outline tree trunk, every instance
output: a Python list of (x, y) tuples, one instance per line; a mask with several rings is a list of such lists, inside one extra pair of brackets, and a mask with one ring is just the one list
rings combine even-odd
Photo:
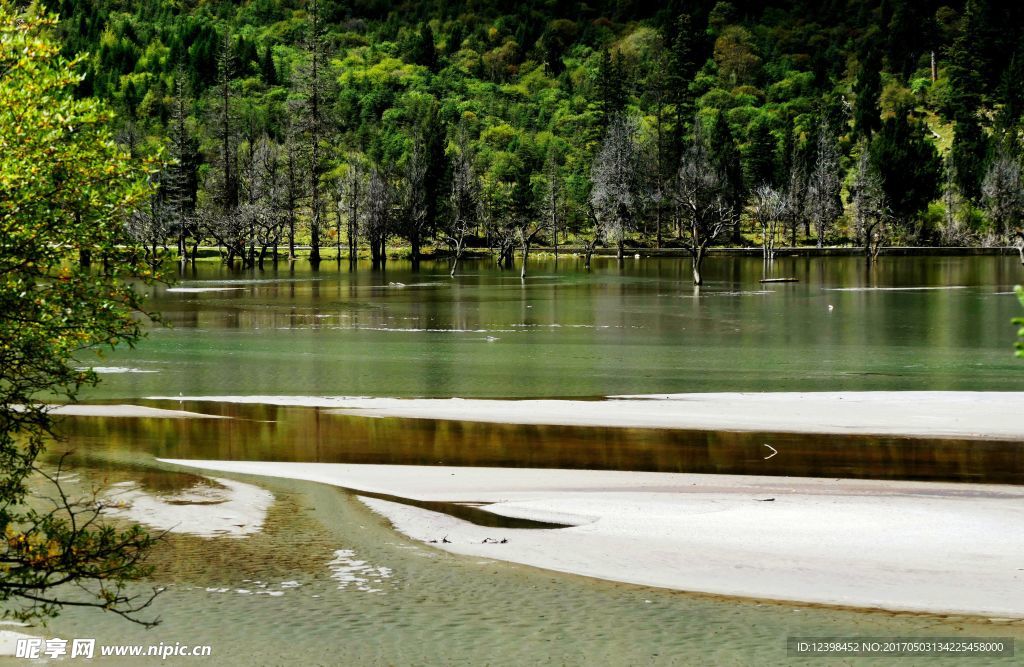
[(656, 206), (656, 247), (660, 249), (663, 241), (662, 236), (662, 207), (660, 201)]
[(867, 264), (871, 264), (872, 260), (871, 237), (874, 226), (870, 224), (866, 229), (864, 235), (864, 244), (865, 260)]
[(419, 230), (414, 228), (410, 233), (409, 237), (411, 248), (411, 260), (413, 271), (418, 270), (421, 257), (421, 244)]
[(525, 241), (522, 246), (522, 254), (521, 279), (525, 280), (526, 275), (527, 271), (527, 265), (530, 248), (530, 241)]
[(288, 237), (289, 253), (289, 260), (293, 260), (296, 258), (295, 249), (295, 221), (294, 212), (289, 212), (289, 233)]
[(342, 243), (341, 239), (342, 223), (341, 207), (337, 205), (335, 206), (336, 220), (336, 259), (339, 264), (342, 256)]
[(704, 247), (697, 245), (692, 249), (692, 262), (693, 284), (700, 287), (703, 283), (702, 272), (702, 266), (704, 259)]
[(450, 277), (454, 278), (456, 271), (464, 249), (464, 240), (460, 239), (454, 246), (454, 256), (450, 272)]

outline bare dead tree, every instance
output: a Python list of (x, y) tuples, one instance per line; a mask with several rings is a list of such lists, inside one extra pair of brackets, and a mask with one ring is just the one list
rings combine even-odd
[(1024, 213), (1024, 181), (1022, 175), (1020, 156), (1004, 142), (1000, 142), (982, 183), (982, 201), (993, 227), (992, 231), (994, 243), (1006, 243), (1009, 237), (1016, 237), (1020, 231), (1020, 221)]
[(822, 249), (826, 237), (842, 213), (840, 155), (834, 130), (829, 123), (823, 121), (819, 127), (814, 167), (809, 177), (807, 202), (809, 218), (814, 222), (817, 234), (817, 247)]
[[(240, 214), (247, 229), (248, 246), (246, 262), (248, 266), (263, 265), (269, 248), (273, 247), (275, 262), (277, 257), (277, 247), (283, 235), (286, 221), (286, 213), (283, 204), (284, 189), (279, 147), (265, 134), (243, 150), (240, 172), (241, 178), (242, 203), (240, 207)], [(260, 250), (257, 258), (256, 249), (258, 245)]]
[(282, 157), (283, 161), (283, 189), (281, 202), (287, 226), (288, 246), (288, 259), (293, 262), (296, 258), (295, 243), (299, 208), (304, 194), (303, 182), (301, 176), (301, 160), (300, 149), (294, 133), (290, 128), (285, 140)]
[(600, 149), (595, 157), (591, 170), (592, 186), (590, 198), (596, 224), (592, 235), (616, 244), (618, 259), (622, 259), (625, 238), (642, 203), (642, 195), (638, 178), (641, 171), (641, 152), (639, 142), (639, 123), (635, 118), (626, 114), (617, 114), (610, 122)]
[(787, 175), (783, 191), (784, 207), (784, 222), (790, 234), (790, 245), (795, 248), (797, 244), (797, 235), (801, 225), (806, 225), (807, 215), (807, 209), (809, 178), (806, 165), (798, 155), (794, 160)]
[(882, 178), (865, 147), (861, 150), (855, 179), (851, 187), (851, 199), (854, 207), (855, 223), (860, 230), (865, 246), (865, 258), (868, 263), (872, 263), (876, 260), (880, 250), (888, 236), (888, 222), (891, 216), (886, 200)]
[(533, 243), (538, 236), (547, 228), (547, 221), (543, 219), (538, 219), (531, 217), (522, 217), (517, 219), (514, 226), (515, 234), (519, 244), (522, 258), (520, 279), (525, 279), (527, 274), (527, 267), (529, 254)]
[(385, 269), (387, 260), (386, 249), (387, 241), (393, 230), (396, 213), (396, 207), (400, 206), (399, 195), (391, 177), (378, 166), (371, 170), (367, 192), (367, 209), (366, 228), (371, 254), (371, 261), (374, 269)]
[(769, 184), (765, 183), (753, 189), (751, 210), (753, 217), (760, 228), (762, 236), (763, 260), (769, 262), (774, 260), (776, 240), (785, 214), (786, 204), (783, 194)]
[(429, 208), (427, 180), (429, 165), (426, 146), (419, 136), (413, 138), (412, 146), (405, 165), (403, 184), (404, 184), (404, 205), (403, 218), (412, 249), (412, 259), (414, 266), (418, 265), (422, 238), (429, 221)]
[(162, 263), (161, 248), (166, 249), (166, 240), (171, 232), (174, 224), (174, 211), (167, 198), (166, 180), (169, 176), (169, 165), (165, 165), (162, 170), (149, 178), (154, 187), (145, 205), (133, 212), (125, 222), (125, 231), (128, 236), (142, 245), (147, 262), (155, 269)]
[(242, 242), (243, 246), (242, 261), (243, 268), (255, 266), (256, 250), (256, 229), (259, 224), (259, 219), (267, 215), (262, 198), (262, 185), (260, 173), (253, 155), (255, 146), (251, 140), (242, 142), (238, 151), (238, 161), (239, 197), (238, 216), (243, 233)]
[(364, 203), (366, 199), (368, 166), (365, 157), (361, 153), (351, 152), (346, 157), (341, 176), (339, 178), (338, 209), (345, 208), (347, 212), (347, 224), (346, 235), (350, 268), (354, 268), (358, 257), (358, 240), (361, 227), (361, 217), (364, 213)]
[(473, 163), (473, 155), (469, 140), (461, 127), (457, 139), (457, 152), (453, 159), (453, 167), (451, 191), (449, 195), (451, 216), (448, 224), (442, 233), (444, 241), (449, 247), (453, 256), (449, 276), (454, 277), (459, 263), (465, 251), (465, 239), (479, 223), (481, 212), (480, 184)]
[(589, 239), (584, 242), (584, 264), (585, 270), (589, 271), (591, 268), (592, 257), (598, 246), (604, 243), (604, 241), (601, 235), (602, 231), (601, 225), (593, 206), (588, 200), (587, 213), (587, 218), (593, 231)]
[(683, 154), (672, 195), (686, 228), (686, 242), (692, 258), (692, 269), (694, 285), (699, 286), (703, 284), (702, 268), (708, 247), (726, 231), (731, 228), (733, 208), (727, 197), (728, 180), (713, 158), (698, 126)]

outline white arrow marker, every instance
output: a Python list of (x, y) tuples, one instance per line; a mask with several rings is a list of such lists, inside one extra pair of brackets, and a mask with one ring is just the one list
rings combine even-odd
[(764, 457), (765, 460), (769, 459), (776, 455), (778, 452), (776, 449), (764, 442), (764, 446), (769, 448), (772, 452), (769, 456)]

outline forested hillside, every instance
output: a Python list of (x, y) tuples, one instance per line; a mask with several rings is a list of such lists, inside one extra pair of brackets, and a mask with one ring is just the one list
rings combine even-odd
[(408, 2), (316, 0), (189, 1), (133, 3), (116, 0), (68, 0), (48, 3), (60, 16), (65, 51), (89, 54), (79, 94), (104, 98), (117, 108), (120, 139), (137, 155), (162, 150), (163, 167), (150, 205), (136, 214), (129, 231), (148, 245), (154, 258), (173, 250), (188, 258), (199, 244), (220, 244), (228, 260), (252, 265), (310, 243), (312, 261), (368, 249), (376, 262), (386, 261), (388, 244), (418, 257), (426, 248), (446, 248), (457, 257), (468, 246), (490, 246), (504, 265), (533, 245), (686, 246), (699, 258), (711, 244), (765, 244), (859, 244), (870, 254), (883, 244), (1006, 244), (1016, 238), (1023, 203), (1019, 135), (1024, 99), (1024, 5), (986, 0), (856, 0), (824, 2), (669, 2), (660, 6), (628, 0)]

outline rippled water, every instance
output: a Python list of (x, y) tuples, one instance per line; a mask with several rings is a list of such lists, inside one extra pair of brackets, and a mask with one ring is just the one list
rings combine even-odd
[[(245, 665), (452, 664), (456, 665), (601, 664), (757, 665), (786, 663), (786, 636), (820, 635), (1014, 636), (1024, 640), (1024, 625), (978, 619), (855, 611), (695, 595), (571, 576), (495, 561), (447, 554), (403, 538), (347, 492), (323, 485), (239, 476), (269, 490), (276, 496), (264, 532), (246, 539), (204, 539), (172, 534), (156, 554), (157, 582), (171, 585), (152, 608), (164, 623), (150, 632), (100, 613), (69, 610), (53, 624), (48, 634), (63, 637), (96, 637), (100, 643), (212, 643), (215, 664)], [(191, 474), (148, 472), (149, 483), (168, 492), (195, 483)], [(112, 459), (104, 472), (112, 479), (130, 476)]]

